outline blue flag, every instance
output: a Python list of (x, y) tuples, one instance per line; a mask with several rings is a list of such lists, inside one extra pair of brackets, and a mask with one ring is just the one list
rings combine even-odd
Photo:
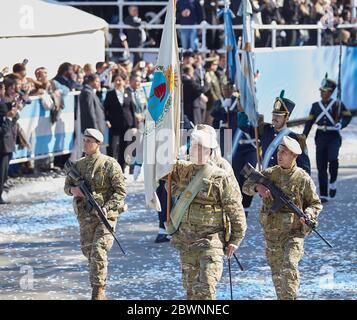
[(256, 96), (253, 67), (251, 47), (251, 25), (252, 7), (249, 0), (242, 0), (238, 13), (238, 15), (243, 16), (243, 42), (242, 40), (243, 50), (241, 59), (239, 58), (239, 54), (236, 55), (236, 66), (237, 70), (235, 79), (236, 85), (240, 92), (240, 102), (250, 122), (254, 127), (258, 127), (258, 102)]
[(227, 57), (228, 79), (230, 83), (234, 83), (235, 79), (236, 71), (236, 55), (237, 49), (236, 40), (234, 32), (232, 25), (232, 18), (234, 18), (234, 14), (229, 8), (229, 1), (225, 1), (225, 8), (218, 13), (218, 18), (223, 16), (224, 22), (224, 36), (225, 34), (224, 43), (225, 47), (227, 51)]

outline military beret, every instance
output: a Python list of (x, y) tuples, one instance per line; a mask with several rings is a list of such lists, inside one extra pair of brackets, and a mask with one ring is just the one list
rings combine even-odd
[(281, 145), (284, 146), (292, 152), (297, 155), (300, 155), (302, 152), (300, 145), (298, 141), (288, 136), (285, 136), (282, 141)]
[(98, 130), (96, 129), (89, 128), (84, 131), (84, 136), (93, 138), (99, 142), (102, 143), (104, 140), (103, 134)]
[(215, 149), (218, 145), (216, 132), (214, 128), (208, 125), (203, 124), (199, 124), (194, 127), (194, 128), (191, 134), (191, 138), (196, 141), (201, 145), (204, 147), (209, 148)]

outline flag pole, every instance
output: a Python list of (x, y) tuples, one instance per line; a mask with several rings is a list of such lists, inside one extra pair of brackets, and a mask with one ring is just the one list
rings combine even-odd
[[(230, 77), (228, 61), (229, 59), (229, 52), (228, 52), (230, 48), (228, 44), (226, 46), (225, 58), (226, 56), (226, 70), (227, 84), (230, 84)], [(223, 9), (226, 11), (224, 11), (226, 14), (229, 9), (230, 2), (229, 0), (225, 0), (224, 3), (225, 8)], [(230, 126), (230, 117), (229, 113), (230, 109), (228, 106), (227, 111), (227, 127), (229, 130)]]
[(170, 219), (171, 204), (172, 194), (172, 173), (170, 173), (168, 174), (168, 178), (167, 185), (168, 183), (167, 198), (167, 208), (166, 217), (166, 221), (169, 221)]
[[(168, 175), (167, 182), (167, 202), (166, 221), (168, 222), (170, 219), (170, 215), (172, 203), (172, 173), (171, 171)], [(180, 100), (181, 106), (180, 104), (181, 110), (181, 115), (180, 128), (183, 128), (184, 121), (183, 104), (182, 102), (183, 98), (183, 87), (181, 84), (180, 91), (180, 96), (181, 102)], [(181, 55), (180, 66), (179, 74), (180, 78), (181, 80), (182, 78), (182, 71), (183, 59), (183, 55)], [(176, 12), (176, 1), (174, 1), (174, 12)], [(176, 40), (176, 47), (177, 45), (177, 38)], [(181, 137), (180, 140), (181, 142)]]
[[(168, 173), (167, 188), (167, 204), (166, 221), (169, 221), (172, 203), (172, 173)], [(183, 134), (184, 124), (184, 118), (183, 97), (183, 85), (181, 85), (180, 90), (180, 96), (181, 102), (180, 100), (181, 108), (181, 114), (180, 125), (181, 131)], [(183, 54), (183, 49), (181, 49), (180, 70), (180, 71), (179, 75), (182, 80)], [(181, 138), (180, 141), (182, 140)]]
[(259, 129), (258, 131), (259, 123), (257, 127), (254, 127), (255, 136), (256, 150), (257, 165), (259, 172), (262, 169), (261, 166), (260, 150), (259, 137)]
[[(261, 170), (261, 163), (260, 154), (259, 149), (260, 151), (259, 134), (259, 115), (258, 118), (257, 125), (254, 129), (256, 146), (256, 152), (257, 164), (258, 170)], [(250, 41), (245, 42), (244, 39), (244, 31), (243, 33), (243, 40), (242, 42), (244, 43), (243, 54), (248, 54), (248, 52), (252, 52), (252, 46), (250, 42)], [(246, 10), (243, 10), (243, 24), (246, 24), (248, 21), (251, 27), (251, 19), (247, 19), (247, 14)], [(256, 89), (255, 86), (255, 79), (253, 78), (254, 85), (253, 86), (254, 90)], [(253, 66), (250, 67), (253, 69)]]
[(341, 70), (342, 52), (342, 41), (340, 37), (339, 50), (339, 56), (338, 77), (337, 96), (338, 108), (337, 113), (335, 116), (335, 122), (337, 123), (339, 120), (341, 112), (341, 101), (342, 97), (341, 77)]

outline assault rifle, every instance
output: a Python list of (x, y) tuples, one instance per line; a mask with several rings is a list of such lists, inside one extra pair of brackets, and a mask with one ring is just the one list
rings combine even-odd
[(252, 179), (256, 183), (261, 184), (268, 188), (274, 198), (274, 201), (270, 210), (270, 212), (275, 212), (285, 206), (300, 218), (304, 219), (306, 225), (322, 239), (328, 246), (332, 248), (332, 246), (316, 229), (316, 224), (308, 218), (308, 216), (298, 207), (294, 203), (289, 197), (285, 195), (283, 191), (274, 184), (274, 183), (259, 172), (248, 162), (242, 170), (241, 174), (248, 178)]
[(94, 198), (91, 189), (89, 185), (76, 169), (71, 161), (67, 161), (64, 168), (67, 175), (75, 182), (76, 186), (78, 186), (85, 197), (90, 207), (94, 209), (98, 217), (110, 233), (111, 233), (124, 255), (126, 254), (115, 235), (113, 227), (110, 224), (106, 216), (106, 212), (103, 209)]

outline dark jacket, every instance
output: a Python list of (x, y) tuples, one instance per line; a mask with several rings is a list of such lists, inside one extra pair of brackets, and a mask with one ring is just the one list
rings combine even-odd
[[(13, 152), (15, 150), (16, 140), (16, 123), (19, 117), (18, 114), (15, 118), (11, 119), (10, 119), (5, 116), (5, 113), (1, 112), (0, 115), (0, 155), (8, 154)], [(2, 107), (4, 106), (3, 104)]]
[[(211, 112), (211, 116), (214, 118), (212, 125), (215, 129), (220, 129), (220, 122), (223, 121), (223, 123), (228, 123), (229, 121), (228, 128), (232, 129), (233, 136), (238, 126), (237, 121), (237, 107), (233, 108), (233, 110), (229, 110), (229, 115), (228, 115), (226, 110), (222, 105), (222, 100), (217, 100), (215, 103), (213, 108)], [(237, 97), (233, 96), (231, 98), (231, 107), (235, 102), (237, 98)]]
[(80, 112), (81, 124), (81, 132), (83, 133), (85, 129), (89, 128), (93, 128), (98, 130), (104, 133), (105, 127), (105, 120), (104, 109), (99, 99), (92, 89), (89, 85), (84, 85), (79, 97)]
[[(297, 166), (303, 169), (310, 175), (311, 173), (311, 166), (310, 161), (307, 150), (306, 144), (306, 140), (305, 136), (291, 131), (288, 136), (298, 141), (300, 145), (303, 152), (297, 158)], [(272, 125), (268, 123), (261, 123), (258, 130), (261, 142), (262, 152), (263, 158), (269, 146), (273, 141), (278, 134)], [(244, 112), (238, 112), (238, 128), (247, 133), (253, 138), (255, 138), (255, 132), (254, 127), (250, 125), (248, 118)], [(277, 149), (275, 149), (274, 153), (273, 153), (268, 166), (269, 167), (277, 165)]]
[(71, 90), (81, 90), (82, 88), (82, 86), (78, 83), (76, 82), (72, 79), (68, 78), (64, 76), (58, 75), (57, 75), (52, 79), (67, 87)]
[(204, 91), (204, 88), (199, 85), (195, 80), (184, 75), (183, 78), (182, 82), (183, 86), (183, 98), (184, 110), (184, 114), (186, 114), (190, 121), (194, 122), (193, 109), (194, 108), (193, 104), (194, 100), (200, 96)]
[(124, 96), (124, 101), (122, 106), (119, 101), (115, 89), (108, 92), (104, 103), (105, 115), (105, 120), (110, 122), (112, 126), (111, 131), (118, 133), (123, 133), (127, 130), (135, 127), (135, 119), (134, 114), (135, 106), (132, 100), (131, 95), (128, 91), (125, 91)]
[(128, 15), (130, 16), (125, 17), (124, 19), (124, 23), (131, 26), (135, 27), (135, 29), (129, 29), (125, 30), (125, 32), (127, 36), (127, 40), (130, 47), (138, 47), (142, 45), (142, 33), (140, 29), (139, 28), (141, 24), (141, 20), (139, 17), (135, 17)]
[[(201, 6), (198, 0), (178, 0), (176, 6), (176, 22), (177, 24), (186, 25), (192, 25), (199, 24), (202, 22), (203, 18), (203, 11)], [(182, 13), (185, 9), (190, 9), (191, 13), (188, 17), (184, 17), (183, 18)]]

